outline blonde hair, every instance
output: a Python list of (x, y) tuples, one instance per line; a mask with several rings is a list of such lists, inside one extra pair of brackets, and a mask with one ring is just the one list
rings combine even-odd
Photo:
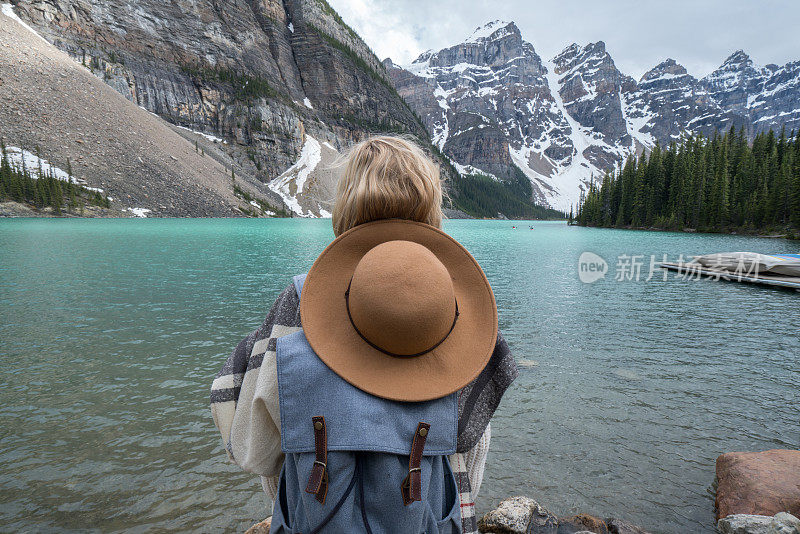
[(344, 172), (338, 182), (332, 220), (334, 232), (337, 236), (358, 225), (378, 219), (397, 218), (419, 221), (440, 228), (442, 219), (442, 192), (439, 170), (432, 160), (413, 142), (399, 137), (376, 136), (356, 144), (343, 160)]

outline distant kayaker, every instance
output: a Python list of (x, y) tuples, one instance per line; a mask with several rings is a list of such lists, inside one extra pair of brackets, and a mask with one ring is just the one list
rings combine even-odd
[(242, 340), (225, 363), (212, 385), (211, 410), (229, 457), (246, 470), (261, 475), (262, 486), (273, 503), (272, 532), (401, 532), (406, 533), (477, 532), (474, 503), (480, 488), (490, 440), (490, 420), (506, 389), (517, 376), (517, 366), (497, 328), (497, 311), (491, 287), (477, 262), (462, 246), (440, 229), (442, 193), (438, 169), (416, 144), (398, 137), (373, 137), (354, 146), (346, 157), (343, 176), (339, 179), (332, 222), (336, 238), (322, 253), (306, 275), (296, 276), (276, 300), (262, 326)]

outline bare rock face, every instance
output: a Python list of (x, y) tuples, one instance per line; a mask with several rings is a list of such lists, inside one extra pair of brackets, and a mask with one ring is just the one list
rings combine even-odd
[(704, 78), (703, 84), (708, 91), (714, 95), (722, 107), (743, 110), (747, 109), (747, 99), (749, 94), (756, 92), (760, 89), (760, 78), (762, 74), (761, 69), (757, 68), (749, 56), (740, 49), (727, 58), (719, 68)]
[[(110, 197), (112, 210), (118, 214), (129, 209), (144, 210), (154, 216), (242, 216), (248, 205), (235, 195), (229, 168), (178, 133), (176, 128), (133, 104), (72, 60), (63, 52), (39, 37), (13, 17), (3, 13), (0, 17), (0, 95), (0, 120), (6, 144), (24, 149), (35, 150), (61, 169), (71, 168), (74, 178)], [(236, 182), (239, 189), (254, 198), (265, 199), (267, 192), (263, 184), (242, 178)]]
[(523, 40), (519, 30), (513, 22), (494, 21), (475, 30), (465, 41), (445, 49), (423, 53), (410, 65), (402, 68), (387, 61), (388, 71), (398, 90), (422, 119), (434, 143), (456, 166), (462, 174), (482, 174), (507, 183), (514, 183), (521, 175), (532, 184), (531, 200), (543, 205), (567, 208), (570, 199), (577, 200), (582, 182), (571, 183), (567, 191), (557, 190), (550, 181), (558, 172), (573, 164), (577, 149), (574, 145), (571, 126), (558, 106), (548, 84), (548, 69), (531, 44)]
[(622, 108), (621, 93), (633, 91), (636, 87), (636, 82), (631, 78), (622, 74), (616, 67), (603, 42), (599, 41), (582, 47), (576, 44), (571, 45), (554, 58), (555, 73), (559, 76), (559, 91), (567, 110), (581, 125), (599, 131), (609, 145), (621, 144), (626, 146), (632, 144)]
[(770, 516), (780, 512), (788, 512), (796, 516), (800, 516), (800, 451), (775, 449), (762, 452), (736, 452), (724, 454), (718, 457), (716, 462), (717, 490), (716, 500), (717, 520), (735, 514), (746, 514)]
[(630, 117), (635, 120), (647, 121), (643, 131), (664, 143), (677, 139), (689, 126), (696, 132), (708, 135), (731, 126), (748, 128), (747, 122), (741, 114), (725, 110), (713, 100), (697, 79), (689, 74), (683, 66), (670, 58), (657, 65), (642, 77), (638, 84), (638, 90), (625, 95)]
[[(148, 0), (15, 0), (14, 10), (34, 29), (129, 100), (172, 123), (227, 140), (226, 150), (243, 172), (269, 183), (298, 162), (309, 136), (321, 143), (326, 142), (339, 149), (374, 132), (405, 132), (425, 138), (425, 129), (393, 88), (384, 67), (353, 30), (347, 26), (325, 0), (250, 0), (171, 2)], [(311, 175), (321, 181), (330, 177)]]

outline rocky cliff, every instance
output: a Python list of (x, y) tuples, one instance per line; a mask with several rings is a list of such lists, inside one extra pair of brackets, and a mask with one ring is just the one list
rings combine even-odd
[(231, 162), (220, 163), (222, 155), (215, 153), (219, 145), (204, 138), (191, 142), (178, 133), (178, 129), (130, 102), (24, 25), (6, 5), (0, 13), (0, 134), (6, 146), (6, 154), (16, 166), (24, 163), (38, 177), (44, 165), (62, 180), (71, 180), (109, 197), (113, 213), (173, 216), (241, 216), (254, 210), (259, 214), (270, 209), (266, 206), (254, 206), (241, 197), (262, 198), (268, 189), (262, 184), (242, 176), (236, 180), (237, 196), (231, 175)]
[(465, 41), (441, 50), (425, 52), (409, 65), (400, 66), (384, 61), (399, 92), (422, 118), (434, 142), (463, 174), (485, 174), (501, 181), (513, 180), (521, 171), (531, 182), (534, 201), (567, 211), (593, 179), (600, 180), (606, 171), (618, 166), (629, 154), (648, 149), (656, 143), (667, 144), (687, 133), (711, 135), (716, 131), (742, 127), (749, 136), (763, 130), (800, 127), (800, 62), (758, 68), (743, 51), (735, 52), (719, 69), (702, 79), (695, 78), (673, 59), (667, 59), (645, 74), (638, 82), (618, 70), (603, 42), (570, 45), (550, 61), (542, 61), (531, 44), (525, 41), (514, 23), (495, 21), (475, 30)]
[[(303, 215), (321, 215), (329, 208), (332, 173), (324, 171), (324, 165), (341, 148), (371, 132), (405, 132), (425, 139), (425, 130), (404, 101), (397, 95), (382, 64), (324, 0), (197, 0), (178, 2), (103, 0), (16, 0), (13, 7), (17, 14), (48, 40), (132, 102), (174, 124), (225, 140), (227, 144), (217, 146), (232, 158), (238, 173), (268, 184), (283, 173), (281, 184), (273, 184), (266, 192), (270, 200)], [(310, 150), (317, 146), (329, 146), (308, 172), (284, 174)]]

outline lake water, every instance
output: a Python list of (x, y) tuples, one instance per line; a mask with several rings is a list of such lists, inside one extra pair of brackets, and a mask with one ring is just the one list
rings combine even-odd
[[(243, 529), (266, 516), (268, 503), (256, 478), (227, 463), (206, 400), (211, 380), (235, 344), (262, 321), (273, 300), (295, 273), (305, 272), (332, 237), (329, 220), (49, 220), (0, 221), (0, 531), (213, 531)], [(712, 533), (714, 458), (724, 451), (800, 447), (800, 293), (741, 284), (649, 277), (649, 259), (723, 251), (798, 252), (798, 242), (729, 236), (574, 228), (557, 223), (498, 221), (449, 221), (445, 228), (478, 258), (494, 288), (500, 312), (500, 326), (522, 368), (493, 421), (493, 440), (478, 504), (481, 513), (511, 494), (530, 495), (559, 515), (582, 512), (628, 519), (659, 533)], [(610, 263), (607, 277), (591, 285), (578, 281), (577, 259), (584, 250), (594, 252)], [(615, 281), (619, 255), (644, 255), (641, 280)]]

